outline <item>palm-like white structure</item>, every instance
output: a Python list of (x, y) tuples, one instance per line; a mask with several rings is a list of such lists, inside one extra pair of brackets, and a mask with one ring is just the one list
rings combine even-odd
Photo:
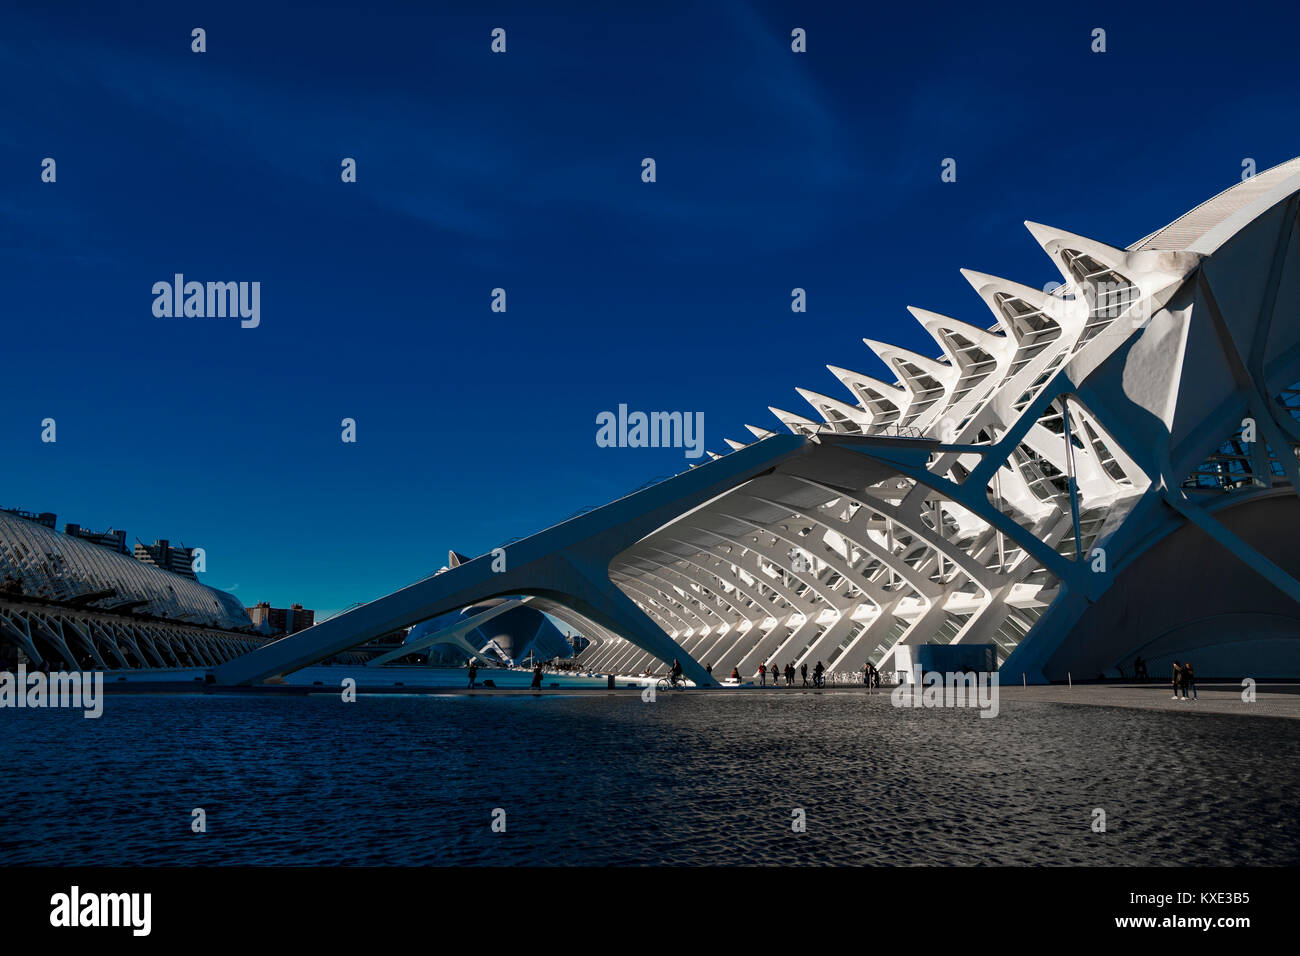
[(1026, 224), (1061, 274), (1061, 285), (1050, 292), (980, 273), (963, 272), (994, 318), (973, 324), (919, 309), (910, 311), (935, 341), (937, 358), (866, 339), (894, 381), (830, 365), (845, 390), (840, 398), (800, 388), (814, 418), (772, 408), (789, 436), (750, 426), (753, 442), (728, 441), (731, 453), (511, 545), (508, 571), (491, 572), (486, 555), (361, 608), (218, 669), (218, 679), (244, 682), (303, 665), (388, 629), (493, 596), (523, 596), (595, 640), (580, 658), (592, 670), (635, 674), (679, 656), (698, 684), (737, 668), (747, 677), (767, 660), (853, 671), (869, 660), (888, 671), (900, 644), (995, 642), (1004, 673), (1036, 681), (1122, 673), (1139, 653), (1158, 667), (1169, 657), (1196, 655), (1199, 672), (1262, 676), (1300, 674), (1300, 476), (1297, 465), (1300, 358), (1300, 158), (1245, 180), (1125, 250), (1048, 226)]

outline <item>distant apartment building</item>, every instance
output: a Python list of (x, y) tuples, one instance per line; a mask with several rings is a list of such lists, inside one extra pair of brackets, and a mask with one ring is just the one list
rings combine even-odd
[(134, 557), (140, 561), (196, 581), (197, 576), (193, 569), (194, 549), (182, 547), (172, 547), (167, 539), (159, 539), (151, 546), (137, 542), (134, 549)]
[(303, 608), (301, 604), (295, 603), (289, 609), (271, 607), (269, 602), (259, 602), (256, 606), (245, 608), (254, 626), (265, 633), (274, 634), (294, 634), (314, 625), (314, 611)]
[[(180, 575), (192, 581), (197, 581), (197, 575), (193, 569), (195, 549), (183, 547), (172, 547), (167, 539), (156, 540), (152, 546), (137, 542), (133, 551), (127, 547), (127, 531), (113, 528), (101, 532), (93, 531), (76, 523), (69, 522), (64, 525), (64, 534), (120, 554), (132, 556), (143, 563)], [(36, 513), (17, 508), (0, 508), (0, 513), (11, 515), (56, 531), (57, 517), (55, 513), (44, 512)]]
[(126, 540), (127, 535), (125, 530), (111, 528), (103, 532), (95, 532), (82, 527), (76, 523), (65, 523), (64, 533), (123, 554), (130, 554)]
[(34, 513), (16, 508), (5, 508), (0, 510), (4, 512), (44, 526), (54, 531), (56, 524), (56, 514), (52, 513)]

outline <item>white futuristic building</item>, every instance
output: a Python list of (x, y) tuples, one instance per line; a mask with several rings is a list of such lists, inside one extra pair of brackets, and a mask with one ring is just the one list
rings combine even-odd
[(236, 596), (114, 551), (8, 513), (0, 512), (0, 659), (20, 651), (35, 666), (73, 669), (142, 669), (210, 666), (240, 656), (265, 642), (252, 633), (248, 617)]
[(963, 272), (992, 318), (964, 321), (916, 308), (910, 312), (936, 342), (931, 355), (866, 340), (892, 374), (882, 379), (832, 365), (840, 397), (802, 389), (808, 415), (772, 409), (789, 434), (749, 427), (755, 439), (686, 472), (509, 545), (500, 556), (484, 555), (214, 669), (218, 683), (254, 682), (332, 655), (385, 631), (497, 597), (524, 599), (593, 640), (579, 661), (594, 672), (637, 673), (680, 657), (689, 678), (704, 686), (735, 668), (750, 677), (762, 662), (824, 664), (831, 671), (853, 671), (869, 660), (887, 672), (903, 644), (996, 643), (1004, 680), (1044, 681), (1130, 675), (1138, 655), (1158, 674), (1175, 658), (1191, 657), (1200, 676), (1300, 676), (1300, 229), (1300, 158), (1243, 181), (1125, 249), (1031, 222), (1027, 227), (1061, 276), (1051, 291), (976, 272)]
[(368, 662), (372, 667), (414, 656), (433, 666), (446, 665), (457, 666), (472, 659), (488, 665), (520, 666), (531, 660), (546, 661), (572, 656), (572, 650), (562, 634), (545, 614), (527, 605), (529, 599), (505, 599), (497, 598), (427, 621), (411, 629), (402, 644)]

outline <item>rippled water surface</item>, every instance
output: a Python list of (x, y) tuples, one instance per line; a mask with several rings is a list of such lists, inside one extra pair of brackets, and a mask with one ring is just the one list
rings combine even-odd
[[(1006, 703), (997, 719), (981, 719), (972, 711), (894, 709), (883, 693), (662, 694), (654, 704), (637, 696), (366, 697), (347, 705), (333, 697), (165, 696), (110, 697), (99, 721), (64, 711), (0, 711), (0, 743), (6, 805), (0, 817), (0, 861), (12, 864), (824, 864), (1300, 864), (1300, 822), (1297, 817), (1300, 722), (1275, 718), (1191, 715), (1026, 702)], [(206, 809), (208, 832), (190, 833), (191, 809)], [(792, 809), (806, 813), (807, 833), (791, 832)], [(1106, 811), (1106, 833), (1091, 832), (1094, 807)], [(494, 808), (505, 809), (506, 833), (490, 830)]]

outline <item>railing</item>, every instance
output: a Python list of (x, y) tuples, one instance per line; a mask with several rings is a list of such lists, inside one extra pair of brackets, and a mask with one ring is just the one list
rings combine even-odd
[(628, 494), (634, 494), (675, 476), (676, 475), (661, 475), (648, 480)]
[[(917, 439), (927, 439), (927, 434), (917, 426), (893, 424), (878, 427), (868, 425), (863, 433), (864, 437), (887, 437)], [(851, 433), (840, 430), (837, 426), (830, 423), (814, 423), (813, 433), (817, 435), (826, 434), (834, 434), (838, 435)]]
[(333, 618), (341, 615), (357, 607), (362, 606), (365, 602), (358, 601), (340, 610), (336, 611), (332, 614), (315, 623), (322, 623)]

